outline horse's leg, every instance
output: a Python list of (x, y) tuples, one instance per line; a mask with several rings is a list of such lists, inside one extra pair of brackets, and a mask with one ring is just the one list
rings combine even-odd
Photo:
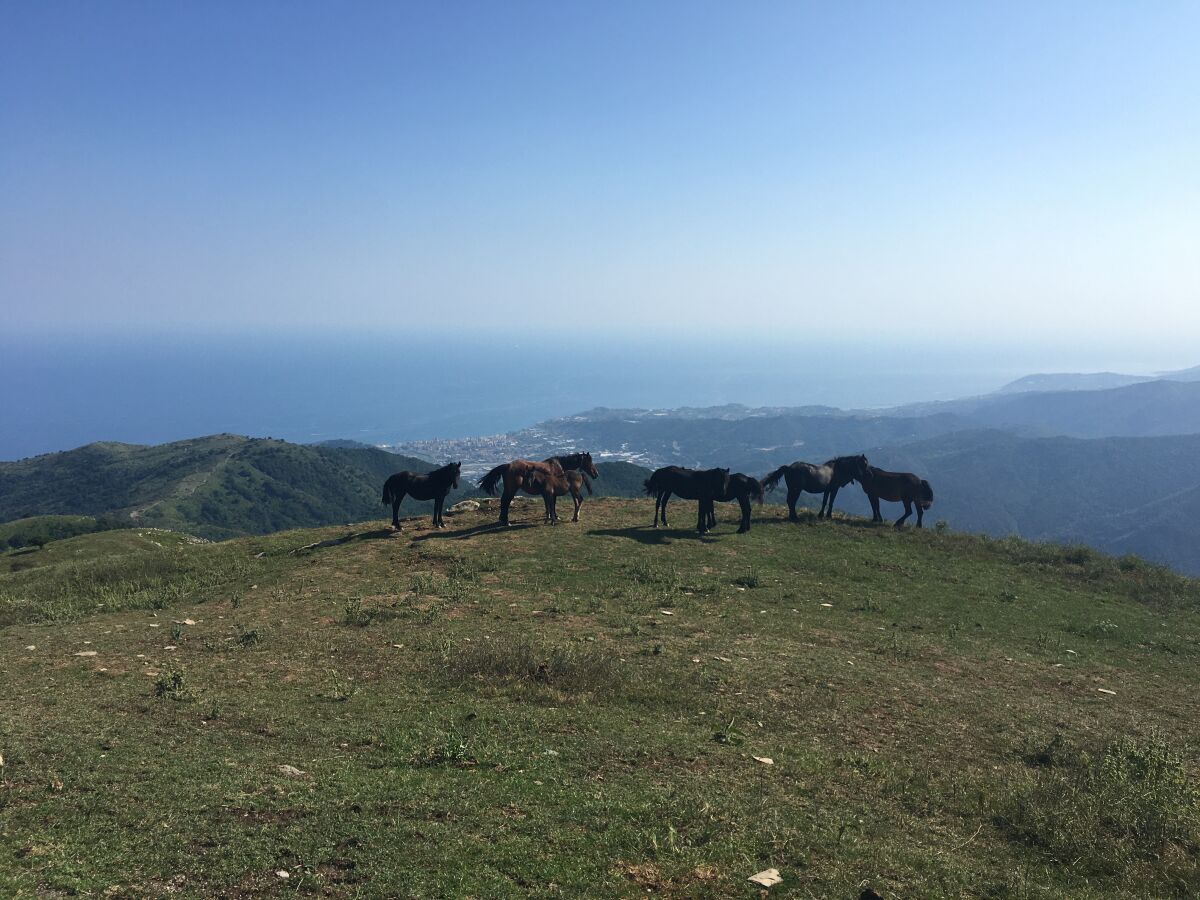
[(834, 485), (827, 494), (828, 501), (826, 515), (827, 518), (832, 518), (832, 512), (834, 504), (839, 488), (840, 487)]
[(749, 497), (745, 496), (739, 496), (738, 500), (741, 508), (742, 518), (738, 533), (746, 533), (750, 530), (751, 508)]
[(828, 489), (822, 492), (822, 499), (818, 514), (818, 519), (826, 517), (826, 509), (829, 497), (829, 492)]
[(444, 523), (442, 517), (443, 506), (445, 498), (444, 495), (435, 498), (434, 517), (434, 526), (439, 529), (444, 527)]
[(789, 520), (794, 521), (798, 520), (797, 510), (796, 508), (801, 492), (799, 488), (793, 488), (789, 483), (788, 487), (787, 502), (789, 513)]
[(501, 497), (499, 525), (509, 526), (509, 509), (514, 495), (516, 491), (512, 489), (506, 484), (506, 485)]
[(707, 512), (704, 500), (698, 500), (697, 532), (702, 535), (706, 533), (707, 529)]
[(392, 508), (393, 506), (393, 515), (392, 526), (398, 531), (403, 530), (398, 518), (398, 512), (402, 501), (405, 495), (403, 491), (393, 495)]
[(894, 524), (896, 528), (902, 527), (905, 521), (912, 514), (912, 502), (908, 499), (903, 499), (904, 513), (902, 516), (898, 518)]
[(667, 516), (666, 509), (667, 511), (667, 504), (672, 493), (668, 490), (662, 494), (661, 501), (661, 518), (663, 527), (668, 527)]
[(579, 512), (583, 501), (582, 494), (579, 490), (573, 487), (571, 492), (574, 505), (574, 510), (572, 522), (577, 523), (579, 520)]
[(920, 502), (916, 500), (916, 506), (917, 519), (916, 528), (923, 528), (923, 508)]
[(872, 522), (881, 522), (883, 521), (880, 509), (879, 499), (878, 495), (873, 494), (869, 494), (868, 497), (872, 510)]

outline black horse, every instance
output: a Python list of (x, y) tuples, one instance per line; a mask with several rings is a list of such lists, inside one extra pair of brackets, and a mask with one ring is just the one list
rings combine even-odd
[[(751, 508), (751, 498), (761, 505), (764, 497), (764, 489), (758, 480), (741, 473), (734, 473), (729, 476), (727, 489), (724, 494), (712, 499), (726, 502), (737, 501), (741, 509), (741, 521), (737, 533), (745, 533), (750, 530)], [(716, 522), (715, 510), (713, 500), (701, 502), (706, 505), (705, 515), (709, 529), (715, 528)]]
[(675, 494), (684, 499), (693, 499), (699, 501), (697, 531), (702, 534), (709, 530), (705, 504), (724, 497), (729, 491), (729, 468), (716, 468), (708, 470), (696, 470), (675, 466), (668, 466), (656, 470), (644, 483), (646, 495), (656, 497), (654, 528), (658, 527), (660, 512), (663, 526), (667, 526), (666, 509), (670, 495)]
[(766, 491), (773, 490), (781, 477), (786, 481), (789, 519), (798, 520), (796, 505), (801, 492), (822, 493), (823, 497), (818, 517), (831, 517), (834, 502), (839, 489), (856, 480), (860, 480), (869, 466), (865, 455), (839, 457), (829, 460), (820, 466), (799, 461), (783, 466), (766, 476), (761, 483)]
[(382, 504), (392, 504), (392, 527), (398, 530), (402, 530), (398, 516), (399, 507), (406, 494), (421, 501), (434, 500), (434, 508), (432, 520), (435, 528), (445, 527), (442, 517), (444, 501), (450, 490), (458, 486), (461, 462), (453, 462), (426, 474), (418, 474), (408, 471), (401, 471), (389, 477), (383, 486)]
[(873, 521), (879, 522), (883, 521), (878, 503), (881, 499), (904, 504), (904, 515), (897, 519), (894, 526), (900, 528), (912, 513), (914, 504), (917, 512), (917, 528), (922, 527), (923, 512), (933, 504), (933, 490), (928, 482), (911, 473), (899, 473), (885, 471), (869, 465), (866, 472), (858, 479), (870, 503), (873, 513)]

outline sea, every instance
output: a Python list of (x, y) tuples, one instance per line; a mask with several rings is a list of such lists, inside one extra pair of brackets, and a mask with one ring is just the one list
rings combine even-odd
[(0, 460), (13, 460), (99, 441), (157, 443), (221, 432), (274, 437), (303, 443), (342, 438), (381, 445), (407, 441), (497, 434), (599, 406), (662, 408), (740, 403), (752, 406), (830, 406), (866, 409), (985, 393), (1029, 372), (1095, 370), (1148, 371), (1146, 360), (1118, 358), (1113, 352), (1026, 346), (888, 344), (771, 334), (727, 339), (596, 335), (581, 327), (548, 337), (473, 332), (436, 334), (269, 332), (240, 333), (0, 334)]

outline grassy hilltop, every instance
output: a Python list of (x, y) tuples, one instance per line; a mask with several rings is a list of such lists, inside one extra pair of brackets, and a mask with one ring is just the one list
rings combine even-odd
[(1200, 808), (1195, 715), (1200, 657), (1200, 582), (1085, 550), (873, 526), (856, 519), (788, 524), (777, 506), (757, 510), (753, 532), (735, 536), (729, 507), (715, 537), (690, 534), (691, 504), (673, 503), (676, 528), (651, 531), (649, 501), (594, 500), (578, 525), (540, 526), (540, 502), (514, 507), (515, 528), (491, 530), (494, 507), (453, 517), (444, 533), (413, 520), (395, 536), (380, 521), (208, 543), (145, 528), (86, 534), (0, 557), (0, 896), (611, 896), (757, 897), (746, 877), (771, 866), (784, 876), (770, 897), (856, 897), (867, 885), (884, 897), (1193, 896), (1200, 888)]

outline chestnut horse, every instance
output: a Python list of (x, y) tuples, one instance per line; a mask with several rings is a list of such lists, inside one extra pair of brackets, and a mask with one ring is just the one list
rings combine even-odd
[(392, 527), (398, 530), (402, 530), (398, 516), (399, 507), (406, 494), (423, 501), (434, 500), (433, 525), (436, 529), (445, 527), (442, 517), (443, 507), (446, 496), (452, 488), (457, 488), (461, 466), (461, 462), (454, 462), (426, 474), (417, 474), (406, 470), (394, 474), (387, 479), (383, 488), (382, 504), (392, 504)]
[[(497, 484), (502, 480), (504, 485), (501, 500), (499, 523), (505, 526), (509, 525), (509, 509), (513, 498), (519, 491), (542, 496), (545, 505), (547, 521), (557, 522), (555, 498), (572, 492), (566, 473), (568, 469), (581, 471), (593, 477), (600, 477), (588, 452), (548, 458), (544, 463), (525, 460), (514, 460), (493, 468), (479, 481), (479, 487), (490, 495), (494, 495)], [(576, 517), (583, 498), (580, 494), (576, 508)]]
[(675, 494), (684, 499), (694, 499), (699, 501), (698, 509), (697, 530), (702, 535), (710, 529), (706, 503), (725, 496), (729, 490), (729, 468), (716, 468), (708, 470), (696, 470), (675, 466), (668, 466), (656, 470), (644, 483), (646, 495), (655, 497), (655, 511), (654, 528), (658, 527), (660, 512), (663, 525), (667, 527), (666, 507), (671, 495)]
[[(557, 497), (569, 493), (573, 499), (574, 507), (572, 522), (579, 522), (579, 511), (583, 502), (583, 490), (586, 489), (588, 496), (592, 494), (591, 482), (587, 472), (569, 469), (563, 472), (564, 478), (561, 482), (555, 481), (546, 486), (553, 490), (554, 497), (546, 511), (544, 522), (550, 524), (557, 524), (556, 502)], [(532, 474), (525, 488), (532, 493), (542, 493), (538, 474)]]
[(913, 506), (916, 505), (918, 528), (922, 527), (923, 512), (931, 507), (933, 500), (933, 491), (928, 482), (911, 473), (898, 473), (885, 471), (869, 465), (858, 480), (871, 505), (873, 513), (873, 521), (879, 522), (883, 521), (879, 507), (880, 500), (903, 503), (905, 512), (894, 524), (897, 528), (902, 527), (906, 519), (911, 515)]
[(781, 477), (787, 482), (787, 502), (790, 520), (798, 520), (796, 505), (801, 492), (822, 493), (823, 497), (818, 517), (831, 517), (834, 502), (839, 489), (860, 478), (868, 464), (866, 455), (836, 457), (820, 465), (799, 461), (780, 467), (765, 477), (762, 482), (763, 488), (768, 491), (773, 490)]

